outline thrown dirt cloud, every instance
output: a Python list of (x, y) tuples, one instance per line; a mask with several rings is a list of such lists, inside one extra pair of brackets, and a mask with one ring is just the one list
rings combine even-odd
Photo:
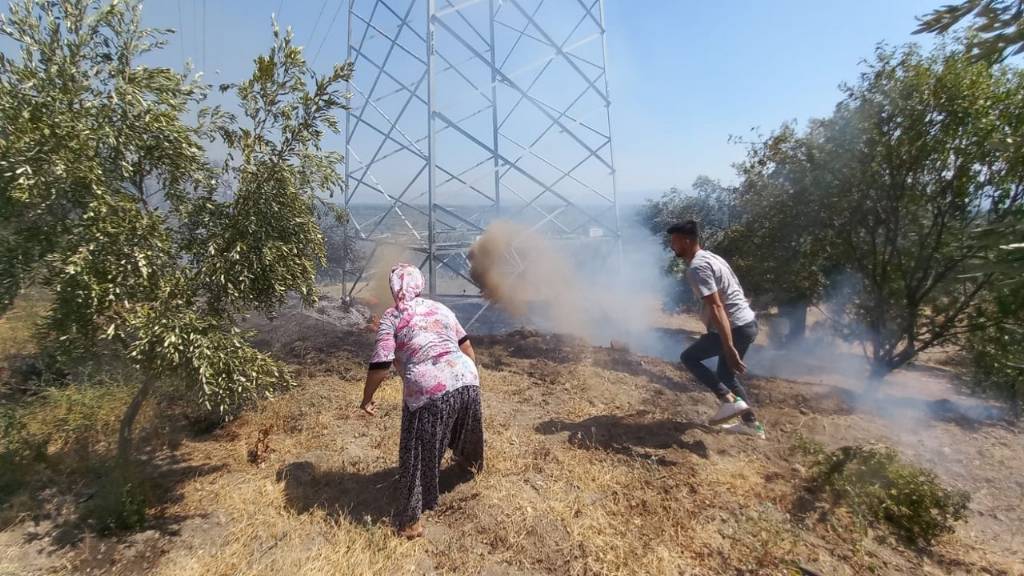
[(546, 239), (522, 226), (511, 222), (499, 221), (492, 224), (473, 246), (468, 255), (471, 265), (470, 276), (481, 288), (483, 296), (509, 314), (517, 318), (531, 318), (542, 321), (549, 328), (557, 331), (583, 335), (586, 331), (582, 302), (579, 297), (580, 291), (568, 259)]
[(665, 280), (661, 272), (664, 255), (653, 236), (627, 246), (623, 265), (620, 261), (617, 246), (613, 241), (569, 243), (546, 238), (521, 225), (506, 221), (498, 221), (489, 226), (470, 251), (471, 277), (481, 287), (484, 297), (515, 318), (549, 331), (580, 336), (594, 344), (607, 346), (613, 340), (636, 346), (641, 344), (638, 340), (649, 336), (654, 314), (658, 309)]
[(385, 310), (394, 305), (394, 300), (390, 290), (389, 281), (391, 269), (397, 263), (410, 261), (411, 252), (406, 247), (396, 244), (382, 244), (377, 249), (370, 261), (368, 267), (370, 277), (368, 283), (365, 298), (366, 303), (375, 317), (379, 317)]

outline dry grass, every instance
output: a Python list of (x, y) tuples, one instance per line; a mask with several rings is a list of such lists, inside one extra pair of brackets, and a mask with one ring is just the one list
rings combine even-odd
[[(339, 426), (339, 416), (348, 416), (347, 423), (354, 423), (357, 395), (351, 390), (339, 389), (336, 380), (318, 379), (287, 396), (266, 402), (258, 411), (247, 415), (216, 435), (215, 441), (188, 446), (196, 457), (227, 464), (226, 469), (193, 482), (184, 492), (184, 500), (165, 512), (193, 517), (215, 512), (216, 518), (195, 533), (185, 533), (186, 543), (162, 558), (153, 573), (160, 575), (206, 574), (210, 575), (283, 574), (408, 574), (405, 564), (411, 554), (415, 554), (419, 544), (398, 540), (384, 523), (360, 521), (342, 517), (343, 511), (327, 506), (306, 508), (301, 503), (291, 502), (282, 482), (278, 481), (278, 470), (290, 462), (315, 460), (318, 466), (326, 468), (343, 464), (332, 457), (338, 455), (355, 426)], [(269, 444), (272, 449), (265, 467), (255, 467), (244, 459), (247, 446), (263, 429), (270, 429)], [(381, 402), (387, 412), (398, 405), (398, 387), (393, 382), (382, 390)], [(368, 418), (360, 423), (371, 425), (397, 444), (397, 430)]]
[[(712, 407), (705, 393), (668, 394), (656, 384), (673, 373), (661, 363), (643, 367), (643, 376), (597, 367), (615, 363), (585, 356), (564, 364), (501, 357), (501, 369), (482, 370), (487, 447), (485, 471), (472, 482), (456, 486), (427, 517), (428, 535), (424, 541), (407, 543), (392, 536), (385, 517), (397, 456), (401, 389), (394, 379), (381, 390), (379, 418), (366, 418), (355, 410), (362, 384), (357, 377), (324, 375), (308, 378), (299, 390), (267, 403), (204, 442), (185, 445), (191, 460), (227, 463), (226, 469), (187, 485), (183, 502), (166, 513), (194, 517), (215, 514), (194, 537), (186, 534), (156, 565), (156, 574), (394, 574), (417, 573), (472, 574), (795, 574), (803, 561), (831, 574), (918, 572), (936, 564), (879, 543), (871, 535), (843, 532), (841, 515), (825, 523), (793, 517), (794, 503), (801, 490), (801, 475), (792, 468), (788, 443), (754, 444), (748, 439), (675, 429)], [(988, 561), (952, 539), (944, 546), (944, 572), (974, 574)], [(245, 461), (245, 448), (269, 427), (271, 452), (265, 467), (255, 467)], [(330, 374), (360, 374), (358, 361), (334, 359)], [(298, 463), (310, 463), (303, 476), (279, 478)]]
[[(92, 453), (106, 453), (112, 450), (121, 416), (135, 392), (136, 386), (130, 382), (102, 379), (85, 383), (73, 383), (63, 387), (43, 390), (39, 396), (24, 404), (21, 413), (26, 432), (32, 436), (46, 442), (50, 452), (80, 450)], [(146, 427), (155, 419), (154, 408), (150, 406), (140, 416), (141, 427)]]
[[(500, 428), (491, 431), (490, 469), (479, 481), (479, 500), (470, 511), (458, 508), (458, 502), (444, 506), (440, 512), (459, 526), (441, 555), (445, 568), (457, 573), (474, 574), (482, 565), (466, 566), (465, 558), (492, 559), (523, 568), (543, 568), (562, 574), (682, 574), (718, 559), (737, 568), (746, 562), (734, 562), (727, 543), (713, 527), (715, 523), (709, 515), (717, 514), (733, 500), (753, 502), (757, 495), (757, 468), (735, 463), (700, 467), (694, 462), (666, 469), (648, 462), (626, 460), (594, 451), (553, 449), (549, 443)], [(473, 536), (487, 548), (487, 555), (473, 554)], [(769, 558), (757, 568), (778, 564)]]
[[(793, 574), (801, 562), (830, 575), (910, 573), (1015, 574), (1019, 566), (965, 534), (944, 540), (932, 558), (895, 548), (869, 534), (846, 531), (841, 510), (824, 519), (800, 514), (797, 505), (803, 480), (783, 427), (772, 427), (769, 443), (711, 433), (692, 424), (713, 408), (710, 396), (686, 383), (671, 392), (664, 387), (683, 378), (672, 365), (590, 350), (558, 351), (550, 340), (534, 346), (499, 342), (481, 348), (487, 467), (474, 481), (455, 486), (427, 516), (427, 538), (412, 543), (396, 538), (387, 523), (397, 461), (401, 387), (394, 378), (379, 391), (380, 416), (371, 419), (358, 411), (363, 365), (353, 347), (331, 352), (331, 345), (352, 343), (321, 333), (303, 336), (299, 347), (285, 342), (276, 350), (299, 357), (301, 386), (265, 403), (211, 434), (188, 439), (168, 453), (189, 468), (167, 490), (173, 494), (151, 509), (154, 530), (102, 542), (107, 548), (90, 556), (84, 542), (71, 552), (43, 555), (28, 540), (0, 530), (0, 574), (76, 574), (98, 565), (101, 573), (175, 575), (368, 574), (561, 574), (584, 575), (669, 574)], [(867, 426), (865, 418), (815, 415), (808, 424), (830, 426), (836, 435)], [(799, 411), (778, 401), (761, 413), (771, 422), (803, 421)], [(248, 461), (247, 453), (263, 432), (268, 439), (256, 466)], [(786, 384), (773, 381), (772, 389), (781, 395)]]
[(320, 509), (299, 516), (287, 507), (280, 487), (257, 474), (227, 474), (210, 483), (198, 494), (203, 496), (200, 504), (208, 507), (212, 505), (229, 519), (212, 534), (204, 530), (192, 545), (176, 548), (161, 560), (152, 574), (171, 575), (338, 574), (389, 574), (408, 573), (401, 567), (415, 547), (395, 538), (386, 527), (335, 521)]
[[(533, 423), (548, 416), (572, 418), (605, 415), (607, 406), (581, 401), (586, 394), (561, 387), (563, 411), (540, 411), (534, 406), (507, 402), (536, 390), (538, 383), (518, 374), (484, 371), (488, 468), (473, 482), (456, 487), (428, 517), (428, 540), (409, 544), (393, 537), (383, 518), (356, 517), (366, 506), (358, 499), (335, 498), (330, 491), (345, 491), (345, 487), (321, 482), (315, 489), (324, 491), (307, 510), (289, 501), (289, 487), (276, 478), (281, 467), (297, 461), (312, 461), (317, 473), (332, 479), (335, 472), (372, 476), (386, 484), (397, 452), (399, 389), (396, 381), (382, 389), (381, 416), (373, 420), (354, 413), (360, 383), (320, 378), (234, 423), (219, 441), (189, 446), (193, 458), (226, 459), (229, 468), (190, 484), (180, 505), (169, 513), (191, 515), (215, 512), (223, 516), (214, 538), (204, 534), (193, 546), (180, 546), (160, 561), (156, 574), (395, 574), (435, 569), (449, 574), (474, 574), (504, 566), (528, 572), (579, 574), (713, 574), (723, 565), (759, 573), (785, 573), (795, 540), (782, 511), (772, 505), (749, 509), (739, 504), (764, 500), (763, 465), (738, 459), (707, 460), (687, 452), (673, 454), (679, 462), (667, 467), (647, 459), (567, 446), (565, 434), (541, 435), (532, 430)], [(255, 468), (244, 461), (245, 445), (269, 426), (272, 451), (267, 467)], [(386, 485), (370, 498), (388, 498)], [(581, 368), (587, 378), (595, 376), (594, 368)], [(612, 382), (622, 375), (603, 373)]]
[(0, 367), (11, 355), (29, 354), (36, 348), (32, 336), (35, 324), (49, 306), (49, 299), (46, 294), (41, 291), (29, 291), (18, 297), (13, 308), (4, 314), (0, 316)]

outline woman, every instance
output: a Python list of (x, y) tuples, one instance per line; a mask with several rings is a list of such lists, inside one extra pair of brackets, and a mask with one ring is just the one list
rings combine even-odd
[(374, 352), (369, 365), (361, 408), (370, 415), (377, 415), (373, 397), (394, 362), (403, 380), (403, 407), (400, 446), (399, 505), (392, 518), (399, 535), (412, 539), (423, 535), (421, 512), (435, 508), (438, 498), (438, 473), (445, 450), (451, 448), (458, 464), (472, 470), (479, 470), (483, 463), (483, 436), (478, 374), (473, 350), (465, 331), (451, 310), (439, 303), (419, 297), (424, 285), (423, 276), (416, 267), (399, 263), (390, 274), (390, 288), (396, 304), (381, 316)]

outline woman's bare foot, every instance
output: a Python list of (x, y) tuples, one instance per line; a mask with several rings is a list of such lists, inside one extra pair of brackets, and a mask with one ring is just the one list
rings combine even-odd
[(398, 535), (409, 540), (413, 540), (422, 537), (424, 533), (424, 528), (422, 519), (398, 531)]
[(453, 460), (452, 464), (459, 473), (468, 476), (474, 477), (483, 469), (479, 462), (472, 462), (456, 456)]

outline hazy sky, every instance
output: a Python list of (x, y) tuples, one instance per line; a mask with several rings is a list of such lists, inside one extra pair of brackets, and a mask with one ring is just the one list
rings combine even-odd
[[(931, 41), (911, 34), (917, 17), (946, 2), (939, 0), (742, 0), (720, 1), (658, 0), (605, 0), (616, 163), (621, 200), (633, 201), (674, 186), (686, 187), (702, 173), (727, 181), (735, 180), (731, 164), (742, 157), (743, 147), (727, 142), (730, 135), (748, 136), (752, 127), (767, 131), (785, 121), (827, 114), (839, 97), (838, 84), (856, 79), (860, 61), (870, 56), (877, 42)], [(147, 25), (182, 29), (158, 60), (173, 66), (190, 57), (213, 83), (240, 80), (249, 73), (252, 58), (270, 44), (270, 15), (281, 7), (279, 22), (292, 27), (310, 59), (317, 55), (315, 67), (322, 71), (345, 56), (346, 0), (151, 0), (144, 5)], [(341, 138), (328, 144), (341, 149)]]

